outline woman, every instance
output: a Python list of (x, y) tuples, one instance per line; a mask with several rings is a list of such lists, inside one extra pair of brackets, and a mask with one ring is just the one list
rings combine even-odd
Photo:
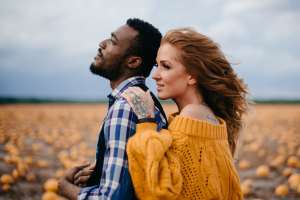
[(152, 77), (156, 82), (159, 99), (172, 99), (176, 103), (179, 112), (171, 115), (169, 119), (169, 128), (156, 133), (156, 124), (152, 122), (154, 106), (150, 95), (137, 88), (132, 88), (126, 91), (123, 95), (131, 105), (141, 123), (138, 124), (136, 133), (128, 142), (127, 149), (129, 168), (137, 196), (141, 199), (211, 199), (228, 200), (243, 199), (238, 175), (233, 163), (233, 155), (235, 151), (239, 131), (242, 126), (242, 115), (246, 112), (247, 102), (245, 97), (247, 93), (246, 87), (237, 76), (216, 43), (205, 36), (191, 29), (186, 28), (169, 31), (163, 38), (157, 56), (157, 68)]

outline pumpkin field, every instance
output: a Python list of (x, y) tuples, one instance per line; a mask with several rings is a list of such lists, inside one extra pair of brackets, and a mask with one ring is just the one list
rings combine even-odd
[[(64, 170), (86, 161), (92, 162), (95, 156), (95, 148), (103, 119), (106, 112), (106, 105), (102, 104), (9, 104), (0, 106), (0, 200), (39, 199), (47, 200), (64, 199), (57, 194), (57, 181), (64, 174)], [(245, 119), (244, 128), (241, 132), (237, 152), (234, 159), (239, 173), (243, 192), (246, 200), (293, 200), (300, 199), (300, 105), (252, 105)], [(163, 106), (168, 114), (176, 111), (176, 106), (172, 104), (164, 104)]]

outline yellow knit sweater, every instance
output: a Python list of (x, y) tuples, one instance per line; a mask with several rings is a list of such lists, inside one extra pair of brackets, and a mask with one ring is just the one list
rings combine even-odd
[(236, 170), (234, 166), (227, 139), (226, 122), (219, 118), (220, 125), (214, 125), (208, 122), (185, 117), (178, 115), (175, 117), (171, 115), (169, 118), (169, 129), (156, 132), (156, 124), (149, 122), (138, 124), (136, 134), (128, 140), (127, 149), (129, 168), (136, 194), (140, 200), (170, 200), (168, 199), (187, 200), (197, 199), (206, 200), (238, 200), (243, 199), (241, 191), (239, 178)]

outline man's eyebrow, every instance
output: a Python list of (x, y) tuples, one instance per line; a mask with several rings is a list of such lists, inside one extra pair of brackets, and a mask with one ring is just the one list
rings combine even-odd
[(117, 42), (118, 40), (118, 39), (116, 35), (114, 34), (116, 33), (111, 33), (111, 37), (113, 37)]

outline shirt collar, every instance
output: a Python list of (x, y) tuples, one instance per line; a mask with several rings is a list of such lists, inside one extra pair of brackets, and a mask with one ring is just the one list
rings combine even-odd
[(122, 92), (129, 87), (135, 85), (141, 84), (145, 84), (145, 77), (141, 76), (135, 76), (127, 79), (122, 82), (107, 96), (110, 101), (113, 101), (121, 97)]

